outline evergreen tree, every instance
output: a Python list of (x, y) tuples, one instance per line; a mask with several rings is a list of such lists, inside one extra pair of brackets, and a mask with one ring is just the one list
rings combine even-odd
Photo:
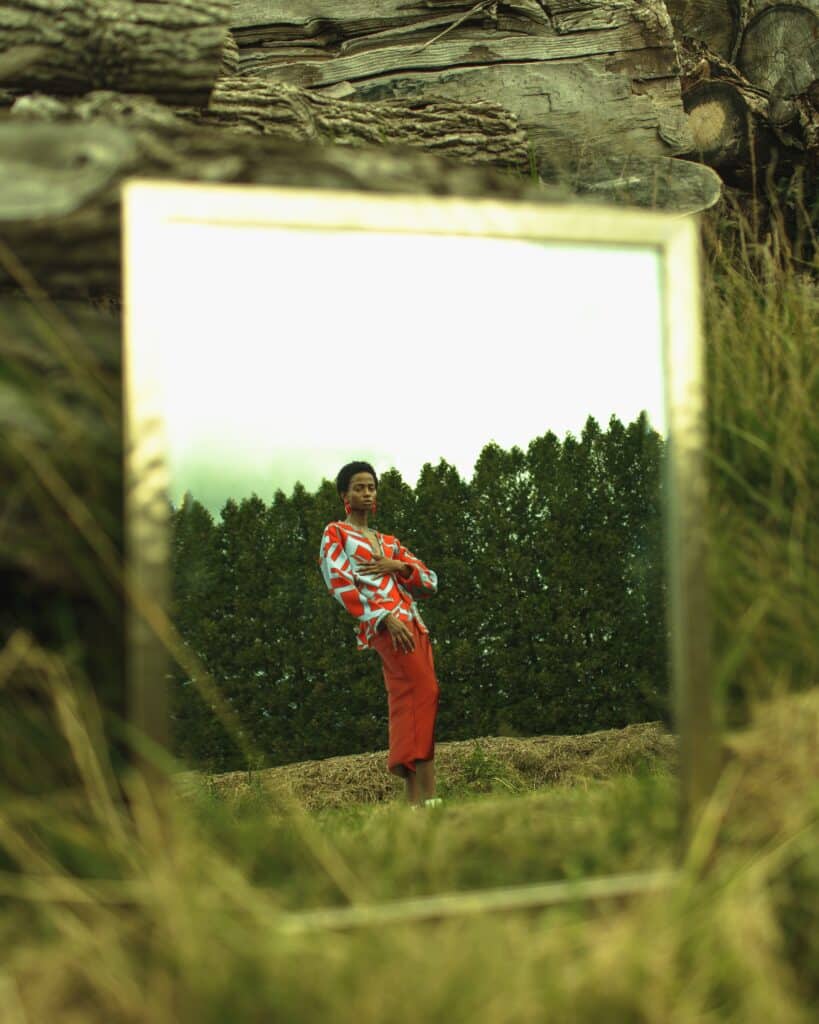
[[(171, 618), (186, 643), (208, 668), (213, 665), (221, 643), (221, 586), (218, 531), (211, 514), (187, 491), (180, 507), (170, 513)], [(224, 764), (224, 734), (195, 685), (181, 666), (174, 664), (169, 677), (169, 699), (173, 748), (181, 757), (206, 762), (214, 767)]]
[[(668, 714), (668, 639), (665, 617), (663, 506), (664, 443), (642, 416), (626, 428), (613, 416), (606, 435), (590, 416), (579, 441), (570, 434), (561, 442), (551, 431), (531, 442), (526, 452), (487, 443), (468, 483), (444, 460), (425, 464), (414, 489), (392, 468), (379, 479), (377, 531), (395, 536), (439, 574), (439, 595), (419, 607), (431, 632), (442, 695), (438, 724), (438, 738), (457, 739), (493, 733), (532, 734), (584, 732)], [(247, 733), (273, 764), (385, 748), (388, 742), (387, 701), (380, 662), (373, 652), (356, 650), (356, 623), (328, 594), (317, 567), (321, 537), (328, 522), (345, 518), (333, 481), (324, 480), (313, 495), (298, 483), (289, 497), (279, 489), (268, 508), (258, 496), (226, 503), (218, 526), (190, 494), (172, 518), (175, 614), (181, 633), (207, 666), (238, 713)], [(241, 755), (214, 715), (177, 672), (174, 709), (176, 747), (193, 761), (220, 770), (241, 767)]]
[(469, 487), (454, 466), (441, 459), (435, 467), (428, 463), (423, 466), (416, 489), (413, 527), (404, 540), (405, 545), (438, 575), (438, 592), (432, 599), (419, 601), (419, 610), (431, 634), (436, 670), (441, 689), (439, 705), (439, 732), (453, 738), (468, 737), (483, 727), (476, 713), (479, 705), (476, 698), (481, 682), (478, 639), (482, 628), (480, 599), (472, 547), (474, 532), (471, 528)]
[[(218, 649), (209, 667), (217, 684), (240, 718), (243, 730), (251, 736), (256, 732), (260, 690), (275, 668), (269, 661), (275, 657), (275, 646), (270, 643), (265, 628), (271, 620), (269, 616), (268, 597), (271, 575), (271, 559), (265, 543), (265, 506), (257, 494), (238, 503), (230, 498), (221, 509), (221, 522), (218, 527), (220, 563), (220, 591), (221, 611)], [(221, 747), (225, 770), (242, 767), (242, 756), (238, 747), (222, 729), (224, 739)]]
[(526, 484), (528, 515), (521, 522), (517, 544), (528, 584), (525, 599), (517, 610), (522, 635), (527, 638), (526, 673), (517, 683), (509, 697), (509, 704), (499, 719), (504, 732), (527, 735), (536, 727), (541, 731), (556, 732), (559, 719), (560, 697), (564, 685), (561, 681), (564, 647), (557, 624), (562, 583), (560, 573), (563, 564), (570, 568), (570, 560), (563, 558), (563, 543), (553, 521), (557, 500), (557, 485), (562, 455), (562, 443), (551, 430), (529, 443), (521, 472)]
[(531, 660), (531, 644), (526, 603), (537, 586), (535, 564), (519, 546), (531, 513), (531, 487), (524, 453), (515, 445), (508, 453), (491, 441), (483, 449), (476, 463), (470, 489), (473, 535), (473, 570), (476, 594), (479, 601), (476, 678), (469, 693), (472, 701), (468, 720), (478, 734), (495, 731), (500, 719), (518, 729), (517, 709), (529, 696), (525, 680), (527, 666)]
[(616, 654), (617, 662), (629, 683), (619, 696), (625, 722), (662, 719), (671, 725), (670, 688), (670, 633), (667, 616), (664, 513), (666, 494), (664, 475), (665, 445), (661, 436), (651, 426), (643, 411), (626, 429), (613, 416), (609, 431), (611, 440), (607, 451), (608, 475), (618, 488), (615, 497), (619, 526), (623, 535), (623, 547), (627, 554), (624, 570), (624, 590), (619, 619), (620, 644)]

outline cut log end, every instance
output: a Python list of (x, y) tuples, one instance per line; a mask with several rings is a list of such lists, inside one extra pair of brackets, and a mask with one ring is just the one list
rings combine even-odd
[(727, 83), (716, 81), (704, 81), (697, 84), (685, 94), (684, 100), (694, 141), (694, 151), (708, 166), (719, 167), (734, 164), (747, 149), (748, 129), (748, 110), (742, 96)]
[(786, 99), (803, 95), (819, 77), (819, 16), (806, 7), (789, 4), (780, 4), (765, 9), (753, 18), (745, 29), (737, 58), (737, 65), (750, 82), (774, 96)]

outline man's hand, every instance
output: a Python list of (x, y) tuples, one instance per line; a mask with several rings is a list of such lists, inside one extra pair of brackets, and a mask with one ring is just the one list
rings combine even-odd
[(405, 652), (414, 651), (415, 643), (414, 635), (412, 631), (406, 624), (391, 613), (385, 619), (385, 627), (391, 635), (394, 650), (400, 649)]
[(378, 556), (357, 571), (360, 575), (367, 574), (379, 575), (387, 573), (398, 572), (404, 575), (403, 571), (404, 567), (407, 563), (384, 556)]

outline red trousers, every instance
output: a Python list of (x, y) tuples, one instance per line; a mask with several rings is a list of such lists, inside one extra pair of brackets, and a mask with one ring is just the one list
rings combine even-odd
[(413, 631), (415, 646), (413, 651), (394, 650), (392, 637), (386, 629), (378, 633), (373, 644), (381, 658), (389, 711), (389, 751), (388, 768), (391, 773), (405, 777), (416, 770), (415, 760), (431, 760), (434, 755), (434, 729), (438, 706), (439, 688), (435, 672), (429, 633), (424, 633), (414, 620), (410, 627)]

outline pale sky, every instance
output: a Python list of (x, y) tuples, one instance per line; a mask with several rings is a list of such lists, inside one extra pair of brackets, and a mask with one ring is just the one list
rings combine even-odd
[(578, 438), (589, 414), (606, 430), (611, 414), (628, 424), (645, 408), (652, 426), (666, 436), (663, 388), (660, 258), (654, 249), (579, 246), (505, 239), (178, 224), (156, 261), (155, 287), (162, 300), (158, 332), (172, 499), (177, 506), (188, 489), (216, 515), (226, 499), (258, 494), (268, 503), (278, 487), (289, 494), (298, 479), (311, 492), (353, 458), (371, 461), (379, 475), (392, 466), (414, 487), (423, 464), (445, 458), (468, 480), (485, 443), (525, 447), (549, 429), (562, 439), (569, 430)]

